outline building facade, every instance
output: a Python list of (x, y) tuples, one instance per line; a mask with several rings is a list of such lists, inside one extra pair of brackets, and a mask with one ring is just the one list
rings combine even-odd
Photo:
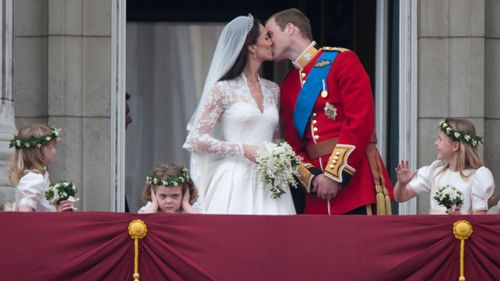
[[(12, 151), (8, 149), (8, 141), (17, 128), (27, 123), (40, 122), (63, 127), (63, 141), (58, 147), (57, 161), (50, 168), (52, 180), (71, 179), (80, 187), (80, 209), (87, 211), (122, 211), (124, 206), (125, 110), (125, 58), (126, 0), (1, 0), (2, 36), (1, 52), (2, 68), (0, 118), (0, 204), (13, 200), (13, 190), (10, 186), (6, 172), (8, 160)], [(388, 50), (387, 22), (391, 21), (398, 25), (398, 105), (399, 159), (409, 159), (414, 168), (431, 163), (435, 158), (434, 143), (438, 121), (448, 117), (468, 118), (473, 121), (480, 135), (485, 135), (485, 145), (480, 149), (487, 165), (495, 175), (500, 175), (500, 132), (500, 78), (500, 1), (488, 0), (429, 0), (393, 1), (398, 11), (397, 15), (387, 13), (390, 0), (377, 0), (377, 28), (375, 93), (377, 109), (377, 132), (381, 138), (380, 148), (383, 154), (388, 143), (386, 137), (392, 128), (388, 127), (385, 113), (388, 109), (388, 74), (387, 70)], [(401, 206), (400, 213), (427, 213), (429, 196), (423, 196)]]

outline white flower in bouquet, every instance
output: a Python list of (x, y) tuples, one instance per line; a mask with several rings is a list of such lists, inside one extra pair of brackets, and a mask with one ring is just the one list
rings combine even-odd
[(75, 202), (79, 199), (75, 197), (78, 193), (78, 188), (70, 181), (64, 181), (54, 184), (50, 185), (48, 189), (45, 193), (46, 199), (54, 206), (58, 206), (61, 201), (68, 200), (72, 202)]
[(454, 207), (458, 207), (462, 205), (463, 201), (462, 192), (453, 186), (449, 185), (448, 185), (441, 187), (433, 193), (433, 198), (437, 201), (439, 205), (446, 207), (447, 209), (451, 209)]
[(256, 160), (258, 164), (257, 167), (257, 173), (263, 182), (265, 187), (271, 192), (271, 198), (276, 199), (286, 192), (285, 189), (291, 185), (296, 187), (297, 183), (294, 176), (298, 176), (298, 169), (302, 160), (300, 157), (296, 156), (293, 150), (289, 144), (285, 142), (281, 142), (277, 144), (271, 143), (266, 143), (257, 150)]

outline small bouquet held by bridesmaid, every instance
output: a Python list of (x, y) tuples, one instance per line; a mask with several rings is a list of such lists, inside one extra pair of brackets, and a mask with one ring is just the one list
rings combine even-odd
[(441, 187), (433, 193), (433, 198), (437, 201), (439, 205), (446, 207), (447, 210), (455, 211), (455, 209), (460, 208), (463, 203), (462, 192), (453, 186), (449, 185), (448, 185)]
[(51, 184), (45, 194), (46, 199), (48, 200), (50, 204), (56, 207), (60, 204), (61, 201), (67, 200), (73, 203), (77, 201), (76, 195), (78, 194), (78, 190), (76, 186), (70, 181), (62, 181), (54, 184)]
[(293, 176), (298, 176), (298, 169), (302, 160), (301, 158), (296, 155), (290, 145), (284, 141), (277, 144), (271, 143), (266, 143), (261, 147), (257, 151), (256, 159), (257, 163), (257, 173), (263, 182), (265, 187), (271, 192), (271, 197), (275, 199), (279, 198), (282, 194), (286, 193), (285, 189), (291, 185), (297, 188), (297, 182)]

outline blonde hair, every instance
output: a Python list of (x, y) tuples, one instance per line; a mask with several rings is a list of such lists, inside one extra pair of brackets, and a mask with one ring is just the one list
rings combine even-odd
[[(57, 140), (53, 140), (43, 145), (39, 148), (33, 147), (23, 147), (15, 150), (10, 162), (9, 169), (9, 176), (11, 183), (15, 185), (19, 182), (20, 178), (30, 171), (41, 174), (45, 173), (46, 168), (45, 165), (45, 157), (42, 151), (45, 146), (56, 143)], [(41, 124), (32, 124), (30, 125), (26, 125), (20, 128), (17, 137), (19, 139), (26, 140), (34, 137), (38, 138), (42, 136), (51, 134), (51, 130), (48, 126)]]
[[(160, 178), (166, 181), (170, 178), (174, 177), (178, 177), (183, 175), (184, 167), (179, 166), (172, 164), (159, 164), (154, 167), (152, 174), (155, 178), (156, 177)], [(189, 189), (190, 198), (189, 202), (191, 205), (195, 202), (198, 197), (198, 193), (193, 181), (190, 179), (180, 185), (182, 188), (182, 195)], [(143, 200), (147, 201), (151, 201), (151, 188), (156, 193), (159, 186), (163, 185), (146, 184), (143, 191), (142, 196)]]
[(312, 41), (312, 31), (310, 22), (308, 18), (299, 10), (295, 8), (284, 10), (274, 14), (271, 18), (275, 20), (276, 23), (281, 29), (283, 31), (288, 23), (291, 23), (297, 27), (301, 32), (302, 36)]
[[(477, 169), (484, 165), (479, 155), (477, 147), (474, 147), (470, 144), (461, 140), (456, 140), (459, 145), (457, 160), (457, 167), (459, 171), (462, 178), (466, 179), (471, 175), (465, 175), (464, 172), (465, 169)], [(472, 137), (476, 137), (476, 131), (475, 127), (473, 123), (465, 119), (449, 118), (444, 121), (447, 123), (455, 130), (471, 136)], [(445, 171), (449, 167), (448, 163), (438, 174)], [(454, 140), (450, 138), (450, 141), (456, 141)]]

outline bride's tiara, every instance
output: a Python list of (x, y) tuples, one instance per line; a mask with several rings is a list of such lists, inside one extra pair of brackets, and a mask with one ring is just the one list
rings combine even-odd
[(250, 20), (250, 22), (247, 28), (247, 33), (248, 31), (249, 33), (252, 28), (254, 23), (254, 19), (253, 15), (249, 13), (248, 16), (248, 17)]

